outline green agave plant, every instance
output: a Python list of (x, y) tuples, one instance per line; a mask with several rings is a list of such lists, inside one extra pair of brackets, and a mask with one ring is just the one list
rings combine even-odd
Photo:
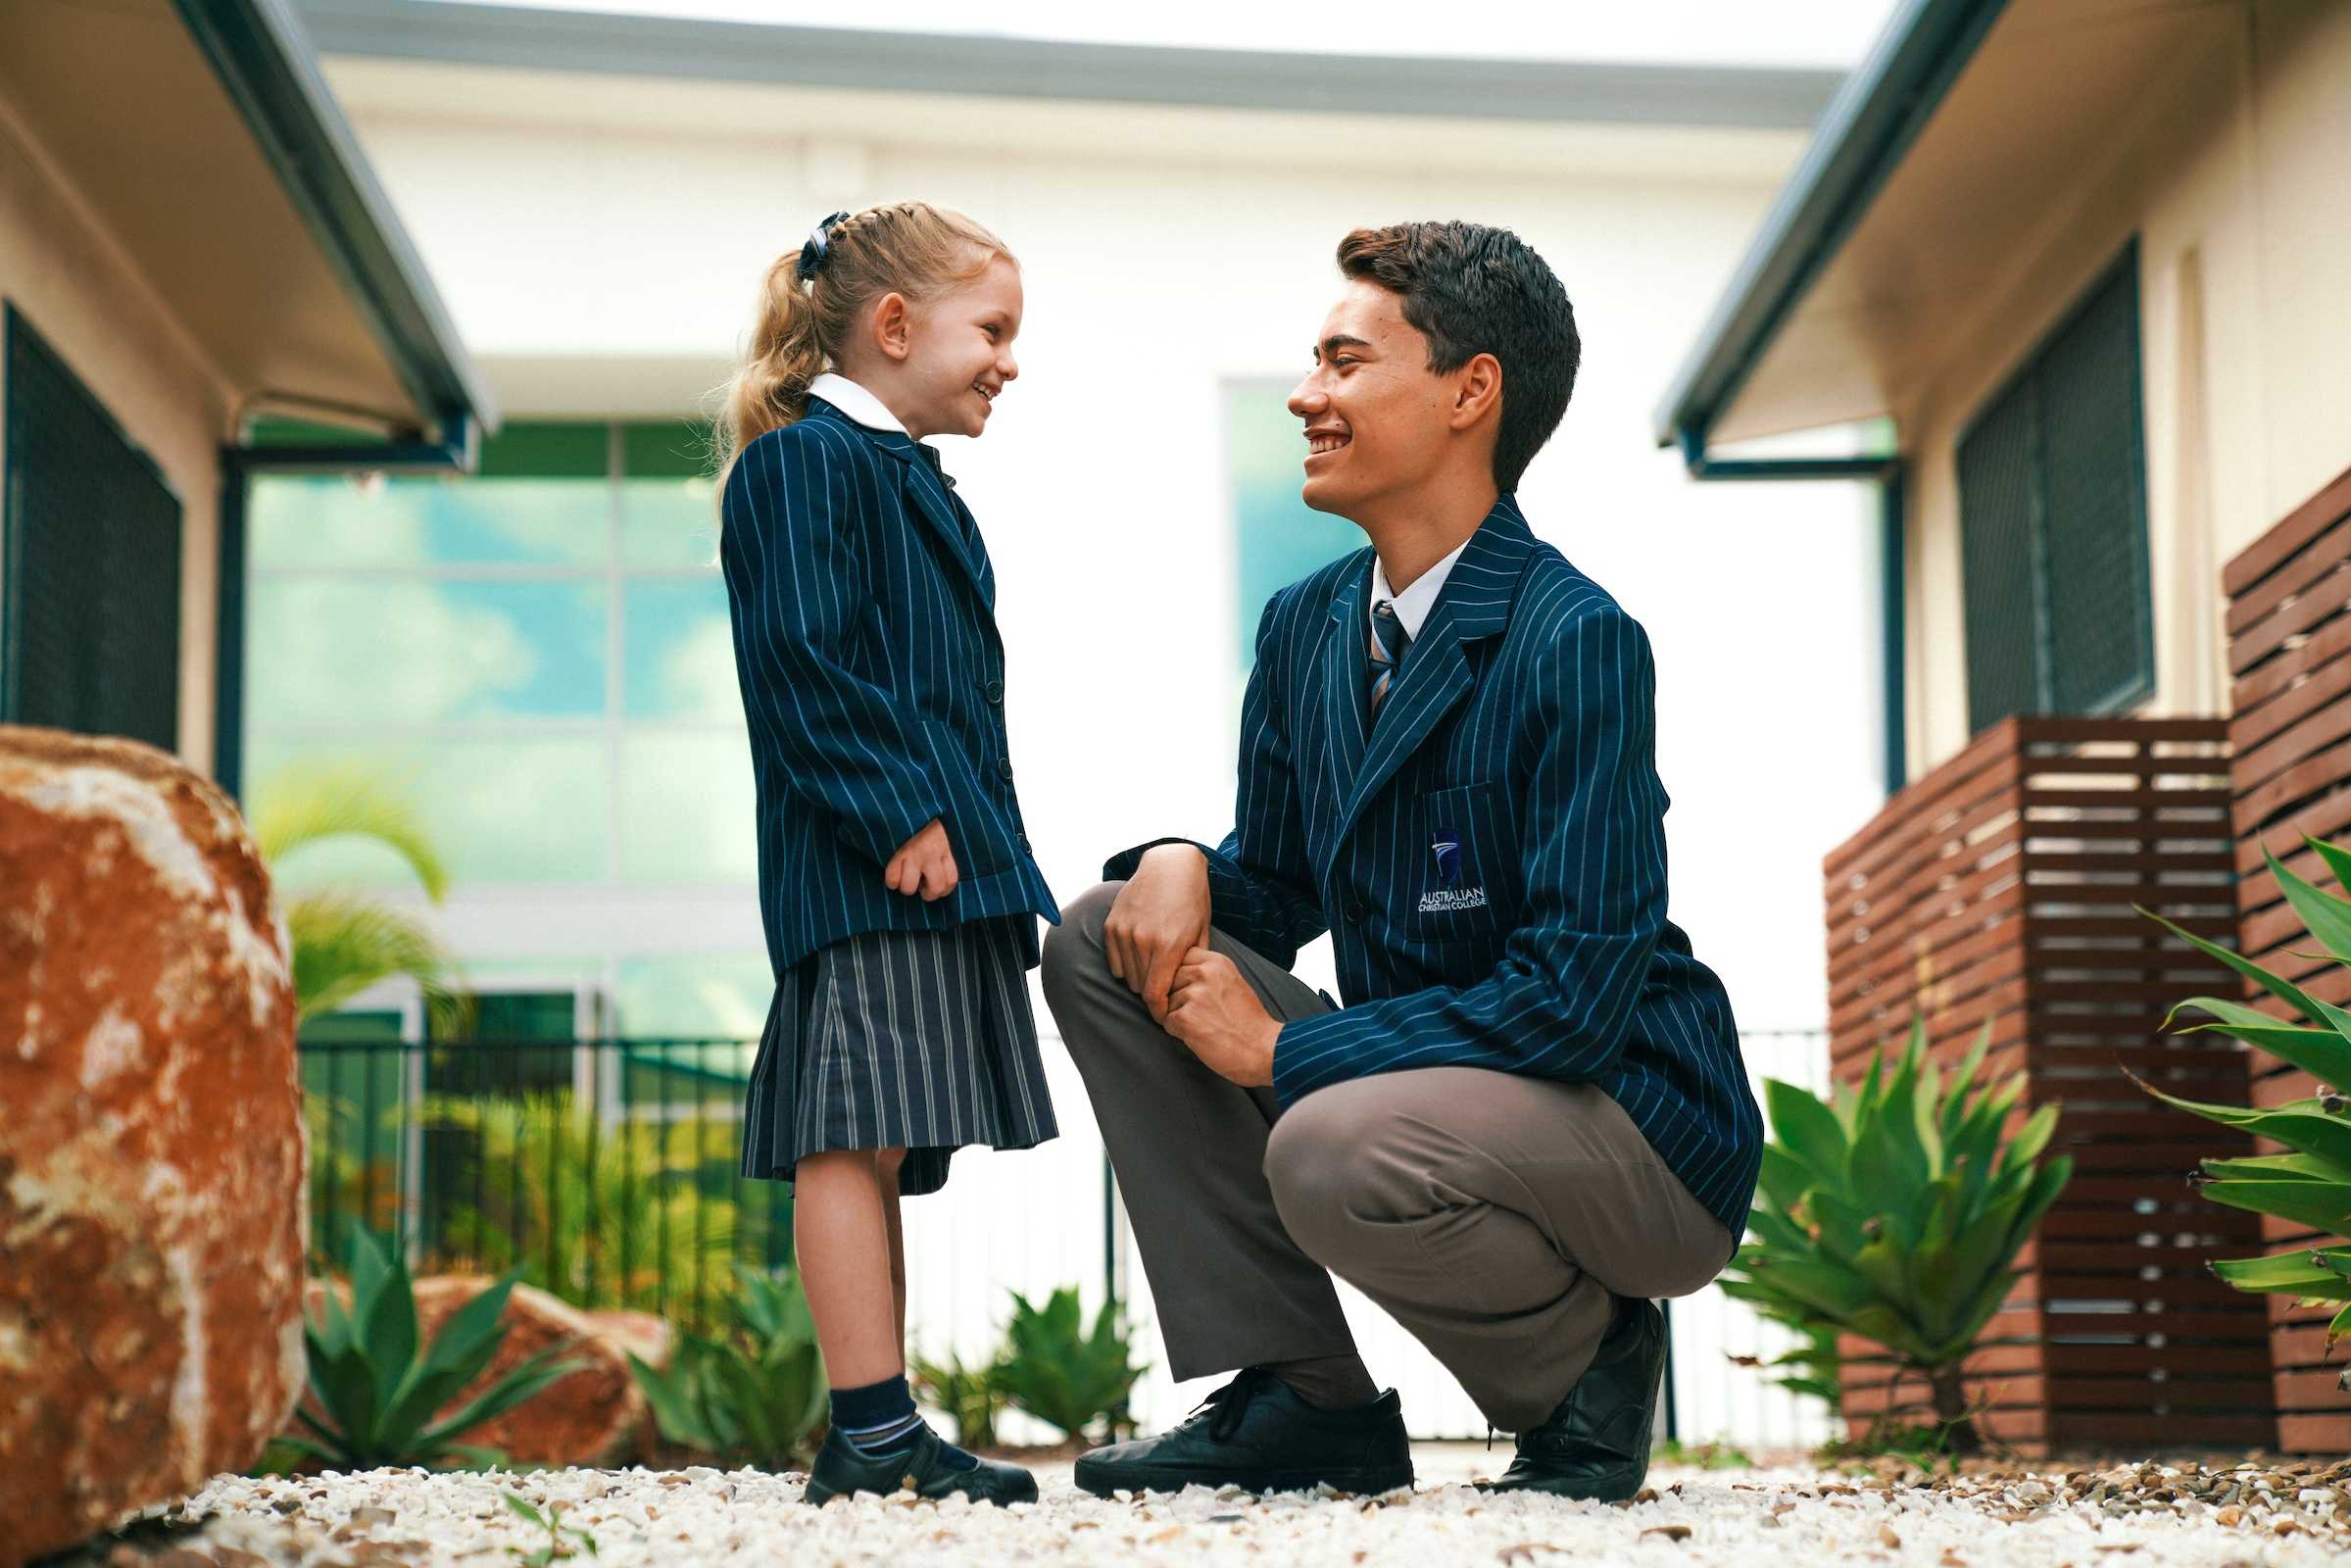
[(910, 1368), (914, 1392), (923, 1401), (945, 1412), (955, 1423), (955, 1444), (966, 1448), (997, 1446), (996, 1421), (1005, 1402), (1004, 1369), (1001, 1357), (975, 1366), (966, 1365), (958, 1354), (951, 1353), (943, 1363), (916, 1356)]
[(1924, 1019), (1915, 1019), (1905, 1049), (1889, 1073), (1881, 1050), (1860, 1086), (1840, 1085), (1829, 1103), (1799, 1086), (1767, 1079), (1766, 1096), (1774, 1137), (1766, 1147), (1750, 1232), (1723, 1282), (1725, 1292), (1812, 1337), (1825, 1328), (1874, 1341), (1898, 1372), (1921, 1376), (1949, 1450), (1968, 1453), (1982, 1446), (1964, 1392), (1963, 1365), (2019, 1276), (2013, 1260), (2072, 1174), (2069, 1156), (2039, 1161), (2056, 1125), (2057, 1107), (2043, 1105), (2004, 1144), (2001, 1132), (2025, 1091), (2022, 1073), (1996, 1089), (1977, 1081), (1989, 1042), (1988, 1026), (1946, 1082), (1927, 1054)]
[(548, 1346), (517, 1365), (444, 1420), (432, 1417), (487, 1368), (506, 1336), (502, 1316), (514, 1280), (502, 1279), (445, 1319), (429, 1345), (422, 1345), (409, 1272), (364, 1231), (352, 1241), (349, 1310), (335, 1289), (325, 1290), (323, 1318), (304, 1318), (310, 1388), (321, 1414), (298, 1406), (295, 1417), (313, 1436), (285, 1433), (276, 1443), (346, 1472), (391, 1466), (485, 1468), (505, 1461), (496, 1449), (463, 1446), (456, 1441), (465, 1432), (518, 1406), (584, 1362), (560, 1358), (569, 1345)]
[(477, 1135), (482, 1168), (478, 1205), (468, 1181), (429, 1241), (438, 1248), (464, 1253), (488, 1268), (514, 1267), (521, 1280), (584, 1309), (618, 1307), (661, 1311), (689, 1328), (715, 1328), (737, 1243), (737, 1204), (705, 1194), (695, 1184), (695, 1175), (722, 1140), (731, 1151), (732, 1125), (713, 1121), (595, 1123), (568, 1097), (540, 1095), (518, 1100), (428, 1096), (417, 1112), (424, 1125), (465, 1128)]
[[(283, 897), (298, 1023), (334, 1009), (377, 981), (397, 974), (416, 980), (441, 1038), (457, 1038), (469, 1030), (471, 1007), (453, 958), (423, 921), (379, 900), (346, 890), (321, 888)], [(371, 841), (391, 853), (406, 867), (431, 902), (438, 905), (448, 889), (448, 872), (419, 818), (404, 799), (363, 766), (345, 761), (298, 764), (276, 772), (260, 792), (250, 821), (256, 844), (273, 871), (300, 850), (328, 840), (354, 838)]]
[[(2182, 940), (2253, 981), (2292, 1009), (2298, 1023), (2233, 1001), (2211, 997), (2188, 998), (2173, 1009), (2195, 1008), (2213, 1019), (2181, 1032), (2219, 1031), (2315, 1076), (2321, 1093), (2267, 1109), (2197, 1102), (2175, 1097), (2134, 1078), (2146, 1092), (2176, 1107), (2283, 1147), (2283, 1153), (2202, 1160), (2195, 1177), (2205, 1198), (2280, 1218), (2340, 1238), (2351, 1236), (2351, 1107), (2340, 1091), (2351, 1084), (2351, 1012), (2323, 1001), (2244, 956), (2140, 909)], [(2341, 1303), (2327, 1328), (2327, 1344), (2351, 1334), (2351, 1246), (2320, 1246), (2274, 1256), (2212, 1262), (2213, 1273), (2241, 1291), (2291, 1296), (2313, 1305)], [(2291, 907), (2335, 963), (2351, 963), (2351, 902), (2327, 894), (2289, 870), (2265, 850), (2267, 864)], [(2341, 887), (2351, 888), (2351, 850), (2305, 836)]]
[(1109, 1438), (1132, 1425), (1125, 1408), (1132, 1389), (1147, 1367), (1134, 1361), (1130, 1328), (1121, 1317), (1116, 1299), (1105, 1299), (1090, 1330), (1085, 1327), (1077, 1289), (1062, 1286), (1039, 1307), (1015, 1291), (1002, 1370), (1003, 1388), (1011, 1404), (1076, 1438), (1083, 1438), (1099, 1419)]
[(809, 1310), (796, 1274), (788, 1268), (765, 1273), (735, 1265), (741, 1291), (733, 1299), (734, 1324), (724, 1338), (681, 1332), (669, 1368), (661, 1372), (631, 1353), (629, 1363), (664, 1437), (672, 1443), (770, 1469), (782, 1469), (805, 1456), (809, 1438), (823, 1426), (828, 1411), (828, 1390)]

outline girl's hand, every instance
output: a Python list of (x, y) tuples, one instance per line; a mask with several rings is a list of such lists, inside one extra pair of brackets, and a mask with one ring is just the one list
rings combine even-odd
[(941, 818), (934, 818), (897, 851), (885, 870), (885, 884), (894, 892), (906, 895), (919, 894), (927, 904), (952, 894), (959, 882), (959, 873)]

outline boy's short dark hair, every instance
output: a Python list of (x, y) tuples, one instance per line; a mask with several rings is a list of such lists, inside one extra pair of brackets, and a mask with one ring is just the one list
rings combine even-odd
[(1513, 493), (1533, 458), (1555, 430), (1569, 402), (1580, 362), (1580, 340), (1569, 299), (1559, 279), (1538, 254), (1510, 230), (1455, 220), (1408, 222), (1350, 231), (1341, 242), (1336, 257), (1345, 276), (1371, 281), (1400, 297), (1403, 318), (1429, 340), (1431, 372), (1448, 374), (1480, 353), (1491, 353), (1503, 368), (1503, 400), (1492, 469), (1498, 491)]

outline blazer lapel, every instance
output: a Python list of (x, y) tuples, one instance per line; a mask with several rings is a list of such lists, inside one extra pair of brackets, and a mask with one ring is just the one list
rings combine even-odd
[[(1453, 564), (1418, 639), (1412, 641), (1361, 751), (1331, 846), (1333, 861), (1347, 836), (1385, 784), (1472, 689), (1472, 674), (1461, 645), (1502, 632), (1534, 536), (1510, 499), (1502, 496)], [(1368, 626), (1355, 641), (1364, 647), (1355, 660), (1366, 671), (1355, 683), (1360, 706), (1368, 708)]]
[(1363, 563), (1343, 582), (1330, 604), (1329, 620), (1318, 654), (1323, 713), (1327, 716), (1331, 734), (1326, 756), (1331, 763), (1327, 790), (1315, 792), (1319, 799), (1346, 802), (1364, 755), (1369, 714), (1368, 694), (1368, 624), (1362, 618), (1373, 557), (1367, 550)]
[(877, 429), (857, 423), (820, 396), (808, 399), (810, 409), (820, 409), (855, 429), (908, 468), (908, 485), (922, 517), (946, 544), (984, 605), (993, 613), (995, 599), (993, 572), (974, 526), (968, 546), (953, 501), (940, 474), (911, 438), (900, 431)]

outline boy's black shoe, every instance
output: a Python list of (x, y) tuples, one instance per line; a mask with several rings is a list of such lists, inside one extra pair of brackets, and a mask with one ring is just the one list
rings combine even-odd
[(1666, 1346), (1662, 1313), (1652, 1300), (1617, 1297), (1615, 1317), (1590, 1367), (1544, 1423), (1516, 1437), (1516, 1457), (1499, 1480), (1480, 1483), (1481, 1490), (1538, 1492), (1574, 1498), (1616, 1502), (1634, 1497), (1645, 1478)]
[(865, 1492), (887, 1495), (907, 1489), (924, 1498), (936, 1500), (960, 1494), (976, 1502), (1004, 1503), (1035, 1501), (1039, 1492), (1033, 1476), (1023, 1468), (979, 1458), (975, 1468), (960, 1468), (946, 1462), (947, 1446), (925, 1423), (913, 1433), (911, 1446), (886, 1454), (869, 1455), (852, 1446), (837, 1428), (829, 1432), (812, 1465), (804, 1495), (807, 1502), (820, 1505), (837, 1496)]
[(1310, 1490), (1324, 1483), (1345, 1494), (1375, 1494), (1411, 1486), (1413, 1475), (1398, 1396), (1393, 1390), (1352, 1409), (1327, 1410), (1309, 1403), (1268, 1370), (1251, 1366), (1207, 1397), (1189, 1418), (1164, 1434), (1098, 1448), (1081, 1456), (1074, 1467), (1077, 1486), (1101, 1497), (1118, 1491), (1175, 1491), (1193, 1483), (1214, 1488), (1232, 1484), (1252, 1492)]

